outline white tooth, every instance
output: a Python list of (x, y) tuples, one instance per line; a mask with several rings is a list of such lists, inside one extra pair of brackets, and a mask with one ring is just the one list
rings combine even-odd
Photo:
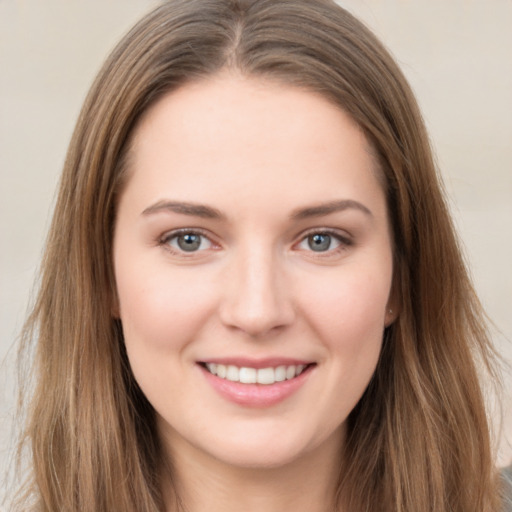
[(239, 371), (238, 367), (231, 365), (227, 366), (226, 379), (234, 382), (238, 382), (239, 380)]
[(280, 382), (286, 380), (286, 367), (284, 366), (280, 366), (276, 368), (275, 369), (275, 380), (276, 382)]
[(227, 373), (227, 368), (225, 365), (219, 364), (217, 366), (217, 376), (219, 376), (221, 378), (225, 378)]
[(260, 384), (271, 384), (275, 383), (275, 373), (274, 369), (269, 367), (269, 368), (258, 369), (257, 374), (257, 382)]
[(248, 384), (255, 383), (256, 383), (257, 373), (256, 369), (252, 368), (242, 367), (239, 371), (239, 376), (240, 382)]
[(297, 376), (301, 374), (305, 367), (305, 365), (297, 365), (296, 370), (296, 371), (295, 375)]
[(206, 363), (206, 366), (210, 373), (211, 373), (214, 375), (216, 375), (217, 371), (217, 365), (214, 363)]
[(287, 380), (291, 379), (295, 377), (296, 367), (293, 365), (286, 367), (286, 378)]

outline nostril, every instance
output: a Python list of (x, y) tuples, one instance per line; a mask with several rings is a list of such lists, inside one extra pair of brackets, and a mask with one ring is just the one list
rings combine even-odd
[(260, 337), (275, 333), (292, 323), (295, 315), (291, 303), (291, 296), (284, 280), (285, 273), (281, 271), (278, 261), (273, 257), (273, 250), (264, 239), (256, 240), (252, 237), (241, 244), (230, 267), (223, 291), (222, 302), (219, 306), (219, 313), (223, 324), (232, 329), (237, 329), (252, 337)]
[(285, 299), (271, 301), (271, 303), (258, 302), (252, 298), (245, 300), (241, 298), (230, 303), (224, 304), (220, 311), (221, 322), (228, 328), (239, 330), (252, 337), (256, 338), (276, 334), (284, 329), (293, 323), (295, 315), (290, 303)]

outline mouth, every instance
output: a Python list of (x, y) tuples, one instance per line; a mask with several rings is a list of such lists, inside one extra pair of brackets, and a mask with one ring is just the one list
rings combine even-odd
[(238, 382), (244, 384), (251, 384), (272, 385), (277, 383), (291, 380), (297, 377), (314, 365), (314, 363), (306, 364), (298, 364), (271, 366), (262, 368), (258, 368), (247, 366), (238, 366), (231, 364), (224, 364), (208, 362), (199, 363), (211, 374), (225, 380), (232, 382)]
[(317, 364), (313, 362), (299, 360), (278, 358), (262, 360), (255, 360), (243, 358), (226, 358), (228, 359), (208, 360), (197, 362), (208, 384), (222, 397), (230, 402), (240, 406), (252, 408), (264, 408), (271, 407), (289, 398), (305, 385)]

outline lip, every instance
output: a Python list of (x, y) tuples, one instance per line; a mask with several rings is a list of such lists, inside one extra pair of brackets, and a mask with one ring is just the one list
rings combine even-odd
[(210, 363), (227, 365), (231, 365), (239, 367), (246, 367), (258, 369), (281, 366), (302, 365), (307, 366), (313, 364), (315, 361), (307, 360), (303, 360), (292, 358), (275, 357), (259, 359), (243, 357), (228, 357), (226, 358), (210, 358), (199, 361), (200, 364)]
[(272, 384), (247, 384), (235, 382), (220, 378), (210, 373), (202, 364), (197, 364), (209, 385), (222, 397), (235, 404), (246, 407), (259, 408), (267, 408), (276, 405), (285, 400), (298, 391), (307, 381), (316, 365), (310, 362), (291, 359), (268, 359), (255, 361), (242, 358), (225, 358), (221, 359), (208, 359), (207, 362), (219, 364), (230, 364), (242, 367), (263, 368), (284, 365), (293, 365), (304, 364), (308, 367), (299, 375), (292, 379)]

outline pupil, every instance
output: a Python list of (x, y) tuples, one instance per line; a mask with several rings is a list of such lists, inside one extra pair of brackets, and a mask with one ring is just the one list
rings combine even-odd
[(329, 249), (331, 241), (331, 236), (324, 234), (316, 234), (309, 237), (308, 240), (309, 247), (314, 251), (320, 252), (321, 251), (325, 251)]
[(190, 252), (197, 250), (199, 248), (201, 241), (200, 236), (192, 233), (190, 233), (178, 237), (178, 244), (181, 249), (185, 251)]

